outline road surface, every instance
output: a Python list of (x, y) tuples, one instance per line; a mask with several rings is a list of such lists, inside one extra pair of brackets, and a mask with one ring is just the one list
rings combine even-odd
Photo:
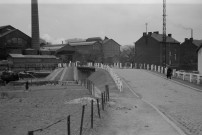
[(162, 78), (144, 70), (136, 69), (115, 69), (116, 73), (123, 79), (136, 94), (144, 100), (150, 103), (156, 107), (170, 119), (187, 134), (194, 135), (202, 135), (202, 92), (196, 91), (192, 89), (183, 86)]

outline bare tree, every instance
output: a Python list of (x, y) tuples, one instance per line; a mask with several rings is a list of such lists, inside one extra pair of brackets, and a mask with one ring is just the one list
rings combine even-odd
[(135, 62), (135, 46), (127, 46), (127, 48), (123, 49), (120, 54), (120, 58), (119, 58), (121, 63), (130, 63), (134, 64)]

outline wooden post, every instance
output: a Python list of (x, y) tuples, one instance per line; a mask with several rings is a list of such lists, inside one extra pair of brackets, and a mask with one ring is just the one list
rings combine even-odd
[(100, 113), (99, 103), (99, 99), (97, 99), (97, 104), (98, 114), (99, 118), (101, 118)]
[(83, 124), (84, 114), (85, 109), (85, 105), (83, 105), (82, 108), (82, 114), (80, 127), (80, 135), (82, 135)]
[(105, 87), (107, 95), (107, 101), (109, 101), (109, 86), (107, 85), (105, 85)]
[(102, 105), (102, 109), (104, 112), (104, 102), (103, 95), (105, 94), (101, 93)]
[(103, 102), (105, 105), (106, 100), (105, 102), (105, 94), (106, 94), (104, 90), (103, 97)]
[(70, 114), (67, 118), (67, 135), (70, 135)]
[(91, 128), (93, 128), (93, 100), (91, 100)]

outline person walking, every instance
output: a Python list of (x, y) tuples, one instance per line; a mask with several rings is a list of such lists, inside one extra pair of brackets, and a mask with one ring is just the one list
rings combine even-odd
[(172, 70), (170, 66), (168, 66), (167, 73), (167, 80), (168, 78), (171, 79), (172, 74)]

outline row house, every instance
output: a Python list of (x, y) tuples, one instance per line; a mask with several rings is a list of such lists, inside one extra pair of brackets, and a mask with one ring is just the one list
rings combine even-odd
[(180, 42), (179, 42), (175, 39), (172, 36), (172, 34), (168, 34), (166, 37), (166, 47), (162, 40), (164, 36), (157, 31), (155, 32), (143, 33), (142, 37), (138, 40), (135, 43), (135, 62), (138, 63), (142, 63), (153, 64), (162, 66), (168, 65), (169, 65), (176, 68), (177, 67), (179, 66), (179, 54)]

